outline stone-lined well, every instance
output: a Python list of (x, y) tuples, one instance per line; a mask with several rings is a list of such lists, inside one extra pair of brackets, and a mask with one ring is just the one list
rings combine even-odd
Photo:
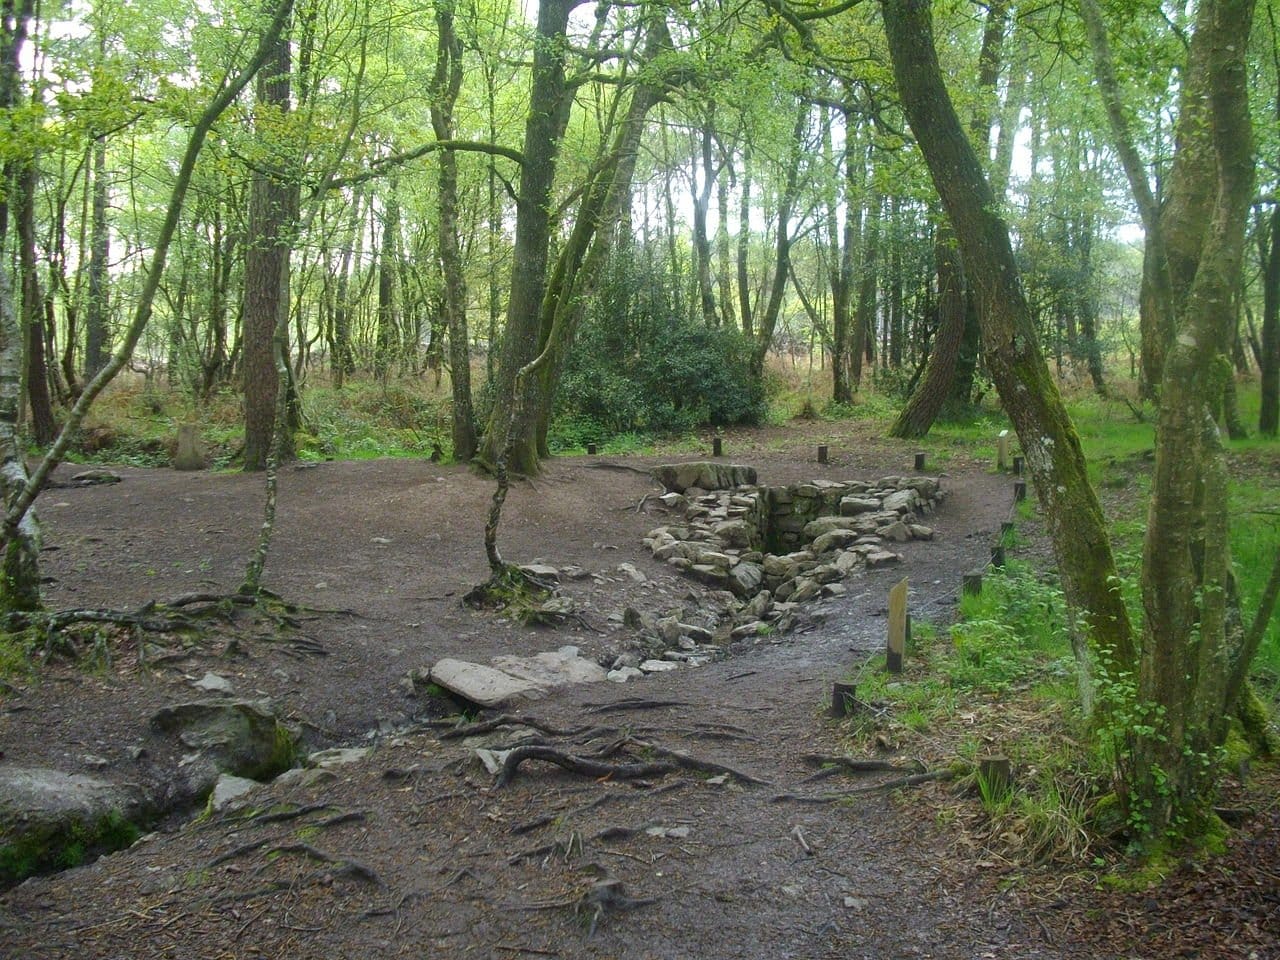
[(659, 467), (653, 472), (668, 490), (660, 499), (681, 520), (653, 529), (644, 541), (655, 556), (704, 584), (731, 591), (742, 606), (736, 619), (740, 625), (778, 619), (799, 602), (845, 593), (842, 581), (859, 569), (874, 569), (898, 563), (902, 558), (889, 545), (916, 539), (933, 539), (933, 530), (919, 521), (931, 514), (944, 495), (938, 478), (888, 476), (872, 482), (820, 480), (783, 486), (758, 486), (754, 468), (712, 463), (693, 463)]

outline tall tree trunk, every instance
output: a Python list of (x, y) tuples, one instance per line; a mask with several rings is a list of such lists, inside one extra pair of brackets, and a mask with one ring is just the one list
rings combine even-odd
[[(362, 212), (362, 192), (357, 188), (352, 195), (348, 228), (344, 238), (340, 263), (334, 295), (331, 369), (335, 386), (341, 390), (346, 378), (355, 373), (355, 362), (352, 340), (351, 318), (352, 306), (350, 290), (353, 267), (353, 248), (362, 250), (363, 225)], [(357, 270), (362, 255), (357, 252), (355, 260)]]
[(1275, 437), (1280, 423), (1280, 201), (1273, 204), (1270, 220), (1269, 244), (1262, 281), (1264, 298), (1261, 321), (1260, 354), (1261, 403), (1259, 417), (1259, 430), (1263, 435)]
[(718, 213), (718, 221), (716, 233), (717, 281), (720, 307), (723, 314), (723, 324), (728, 327), (734, 327), (737, 321), (734, 306), (733, 284), (731, 275), (732, 261), (728, 228), (729, 216), (729, 182), (732, 176), (731, 164), (731, 155), (726, 150), (721, 159), (721, 164), (724, 175), (718, 177), (716, 182)]
[(702, 318), (705, 325), (716, 326), (720, 322), (712, 286), (711, 247), (707, 226), (707, 216), (716, 178), (712, 149), (712, 127), (715, 115), (715, 105), (712, 101), (703, 120), (700, 136), (700, 156), (702, 167), (702, 181), (699, 187), (696, 174), (697, 158), (694, 162), (694, 174), (691, 178), (693, 207), (693, 233), (696, 279)]
[[(396, 182), (393, 178), (389, 183), (384, 212), (381, 248), (379, 252), (378, 273), (376, 336), (373, 370), (375, 376), (381, 381), (386, 382), (396, 350), (398, 322), (397, 303), (395, 293), (399, 255), (399, 207)], [(429, 346), (432, 356), (439, 357), (439, 345), (434, 340)]]
[(744, 336), (749, 339), (753, 339), (755, 335), (754, 324), (754, 314), (751, 293), (749, 267), (751, 229), (750, 220), (752, 181), (751, 151), (749, 145), (744, 145), (742, 186), (739, 203), (735, 269), (741, 327)]
[(790, 264), (792, 238), (790, 232), (792, 215), (798, 192), (802, 146), (801, 142), (808, 116), (808, 105), (802, 100), (798, 108), (789, 149), (790, 153), (783, 186), (780, 192), (776, 220), (776, 236), (772, 277), (768, 299), (759, 316), (751, 362), (753, 372), (756, 377), (762, 377), (767, 355), (771, 347), (785, 292)]
[(16, 181), (18, 261), (21, 278), (22, 329), (25, 360), (25, 383), (33, 440), (37, 446), (46, 447), (52, 442), (58, 430), (53, 414), (45, 347), (45, 295), (40, 281), (35, 246), (34, 201), (38, 175), (34, 158), (23, 162)]
[[(274, 355), (273, 343), (280, 320), (289, 310), (289, 259), (298, 205), (298, 190), (291, 171), (259, 171), (250, 183), (248, 226), (245, 245), (242, 377), (245, 397), (245, 432), (244, 471), (266, 470), (276, 424), (277, 392), (282, 388)], [(288, 34), (282, 34), (258, 78), (255, 109), (259, 115), (257, 126), (260, 137), (279, 127), (279, 121), (269, 115), (289, 112), (291, 56)]]
[[(444, 280), (443, 309), (448, 330), (452, 402), (451, 412), (453, 457), (457, 461), (468, 462), (477, 452), (477, 440), (470, 381), (470, 360), (467, 318), (467, 290), (457, 232), (458, 186), (456, 156), (453, 151), (443, 151), (439, 159), (438, 246)], [(462, 45), (455, 32), (453, 0), (436, 0), (437, 58), (432, 85), (432, 123), (437, 140), (454, 139), (453, 111), (463, 80)]]
[[(566, 32), (568, 16), (578, 0), (544, 0), (539, 4), (528, 113), (526, 119), (523, 156), (517, 200), (515, 237), (506, 329), (494, 392), (495, 402), (478, 456), (483, 463), (494, 467), (503, 455), (509, 433), (516, 435), (508, 470), (532, 475), (538, 471), (539, 461), (534, 423), (529, 416), (537, 409), (536, 382), (517, 383), (517, 374), (539, 353), (540, 315), (545, 287), (551, 228), (551, 195), (563, 132), (567, 123), (572, 101), (565, 79)], [(517, 404), (514, 393), (517, 388), (529, 393)], [(511, 422), (518, 409), (522, 414), (522, 422)]]
[(1190, 72), (1182, 103), (1210, 127), (1190, 149), (1211, 148), (1208, 162), (1187, 165), (1206, 180), (1186, 183), (1193, 207), (1206, 194), (1214, 198), (1191, 265), (1175, 242), (1167, 248), (1168, 268), (1174, 291), (1186, 290), (1164, 362), (1155, 464), (1143, 557), (1144, 645), (1139, 680), (1139, 700), (1159, 710), (1151, 734), (1136, 736), (1133, 809), (1144, 812), (1156, 837), (1183, 824), (1193, 833), (1204, 828), (1214, 797), (1216, 759), (1251, 651), (1243, 650), (1231, 607), (1231, 565), (1228, 543), (1228, 483), (1226, 462), (1210, 410), (1221, 387), (1222, 345), (1228, 343), (1236, 319), (1232, 301), (1240, 286), (1244, 233), (1254, 182), (1252, 129), (1249, 115), (1245, 57), (1254, 0), (1204, 0), (1199, 6), (1188, 60), (1199, 67)]
[[(15, 311), (8, 257), (0, 257), (0, 492), (7, 515), (29, 486), (24, 447), (18, 435), (21, 386), (22, 335)], [(41, 549), (41, 527), (35, 510), (26, 509), (17, 522), (7, 526), (0, 551), (0, 613), (31, 611), (41, 607), (39, 554)], [(0, 0), (0, 112), (9, 113), (20, 101), (20, 61), (33, 9), (33, 0)], [(0, 250), (6, 249), (9, 218), (9, 200), (16, 175), (25, 157), (4, 164), (4, 190), (0, 192)]]
[(105, 364), (109, 355), (109, 342), (108, 319), (109, 314), (107, 265), (109, 258), (109, 234), (107, 220), (109, 182), (106, 167), (106, 137), (100, 136), (95, 139), (93, 147), (92, 203), (89, 264), (88, 269), (88, 295), (85, 312), (86, 344), (84, 366), (84, 379), (91, 379)]
[[(856, 390), (861, 382), (866, 343), (874, 341), (880, 234), (880, 222), (884, 202), (878, 194), (874, 194), (871, 199), (863, 233), (861, 273), (856, 309), (852, 320), (851, 365), (850, 377)], [(900, 362), (901, 336), (894, 340), (898, 352), (895, 356), (895, 363)]]
[(1080, 443), (1038, 344), (1005, 222), (947, 92), (934, 47), (929, 0), (882, 0), (885, 27), (899, 93), (909, 122), (960, 244), (964, 265), (975, 290), (988, 364), (1001, 399), (1017, 432), (1050, 532), (1069, 601), (1084, 614), (1094, 641), (1113, 669), (1128, 670), (1138, 661), (1129, 617), (1116, 585), (1118, 579), (1104, 517), (1089, 480)]
[(936, 239), (937, 278), (938, 294), (936, 302), (937, 316), (933, 347), (924, 368), (923, 378), (890, 428), (888, 435), (906, 439), (919, 438), (927, 434), (951, 393), (955, 370), (966, 325), (966, 284), (958, 247), (954, 235), (948, 226), (940, 224)]

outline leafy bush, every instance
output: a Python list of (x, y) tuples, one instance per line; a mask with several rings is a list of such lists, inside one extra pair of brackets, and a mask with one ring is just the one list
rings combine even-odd
[(568, 355), (558, 390), (553, 433), (564, 429), (583, 439), (594, 430), (593, 440), (625, 432), (678, 432), (703, 425), (758, 424), (766, 412), (765, 386), (751, 371), (749, 342), (735, 329), (710, 327), (679, 315), (674, 308), (673, 282), (659, 266), (642, 258), (617, 259), (609, 266)]

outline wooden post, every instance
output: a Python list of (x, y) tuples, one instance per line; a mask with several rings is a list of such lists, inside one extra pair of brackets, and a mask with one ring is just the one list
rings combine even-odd
[(907, 602), (908, 582), (905, 577), (889, 591), (889, 609), (886, 663), (888, 671), (892, 673), (901, 673), (904, 665), (906, 636), (907, 632)]
[(713, 438), (713, 457), (721, 457), (723, 454), (722, 438), (718, 436)]
[(1016, 476), (1021, 476), (1023, 473), (1025, 460), (1023, 456), (1019, 455), (1015, 455), (1012, 459), (1013, 467), (1013, 471)]
[(983, 582), (983, 572), (979, 570), (977, 571), (972, 571), (963, 575), (963, 581), (962, 590), (965, 595), (969, 595), (976, 596), (981, 594)]
[(1010, 435), (1008, 430), (1001, 430), (997, 438), (997, 461), (996, 466), (999, 471), (1004, 471), (1009, 467), (1010, 455)]
[(1006, 543), (1009, 537), (1013, 534), (1015, 527), (1014, 521), (1003, 521), (1001, 524), (1000, 538), (1002, 543)]
[(1023, 502), (1026, 498), (1027, 490), (1026, 481), (1020, 479), (1015, 481), (1014, 488), (1014, 502)]
[(597, 445), (594, 443), (587, 443), (587, 455), (593, 456), (597, 454)]
[(926, 452), (916, 452), (914, 456), (914, 469), (918, 472), (923, 472), (926, 468)]
[(979, 759), (978, 774), (980, 783), (985, 784), (985, 797), (994, 800), (1003, 799), (1013, 787), (1012, 765), (1008, 757), (996, 755)]
[(998, 568), (1004, 566), (1005, 558), (1004, 546), (1001, 544), (995, 544), (991, 550), (991, 565)]
[(834, 718), (841, 718), (856, 712), (856, 685), (849, 683), (833, 682), (832, 700), (830, 715)]
[(828, 445), (822, 444), (824, 445), (818, 445), (817, 450), (817, 459), (819, 464), (828, 464), (828, 456), (829, 450)]

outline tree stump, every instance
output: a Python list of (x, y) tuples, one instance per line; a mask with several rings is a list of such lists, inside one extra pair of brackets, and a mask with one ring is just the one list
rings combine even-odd
[(851, 683), (833, 682), (832, 699), (830, 714), (833, 718), (842, 718), (856, 712), (856, 685)]
[(177, 436), (177, 447), (173, 462), (174, 469), (181, 471), (193, 471), (205, 469), (206, 465), (206, 459), (202, 443), (199, 436), (197, 425), (193, 423), (184, 423), (179, 425)]
[(984, 785), (984, 798), (994, 800), (1003, 799), (1013, 788), (1013, 777), (1011, 761), (1007, 757), (1000, 755), (995, 755), (979, 759), (978, 772), (979, 782)]

